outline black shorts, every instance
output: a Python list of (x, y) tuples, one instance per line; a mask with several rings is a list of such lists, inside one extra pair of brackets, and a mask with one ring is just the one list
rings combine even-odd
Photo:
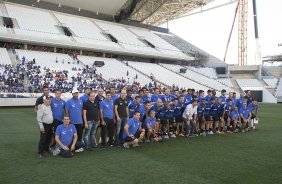
[(183, 121), (183, 119), (181, 115), (180, 116), (176, 116), (175, 118), (175, 122), (178, 123), (182, 123)]
[(167, 122), (167, 123), (171, 124), (175, 123), (174, 118), (175, 117), (165, 117), (165, 118)]
[(225, 113), (224, 115), (224, 119), (226, 122), (229, 117), (227, 113)]
[(218, 114), (218, 119), (221, 120), (223, 115), (224, 114)]
[(215, 115), (212, 115), (212, 120), (213, 122), (218, 121), (219, 121), (219, 117), (216, 113)]
[(63, 124), (63, 122), (57, 119), (54, 119), (53, 121), (54, 133), (55, 133), (58, 126), (62, 124)]
[(211, 116), (207, 115), (203, 116), (205, 117), (205, 121), (212, 121)]
[(134, 135), (134, 137), (130, 137), (128, 136), (123, 140), (126, 142), (130, 142), (134, 141), (134, 140), (139, 138), (141, 134), (141, 131), (138, 130)]
[(255, 119), (256, 117), (257, 116), (253, 113), (251, 113), (252, 115), (251, 114), (251, 119)]

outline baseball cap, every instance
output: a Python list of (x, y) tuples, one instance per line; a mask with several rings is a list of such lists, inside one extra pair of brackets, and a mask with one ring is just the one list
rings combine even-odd
[(78, 90), (77, 89), (73, 89), (72, 91), (72, 95), (74, 93), (78, 93)]
[(43, 100), (50, 99), (52, 97), (50, 96), (43, 96)]

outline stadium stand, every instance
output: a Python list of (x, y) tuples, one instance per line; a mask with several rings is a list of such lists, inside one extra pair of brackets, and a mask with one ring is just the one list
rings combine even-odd
[(9, 55), (6, 49), (4, 48), (0, 48), (0, 64), (3, 65), (12, 65), (12, 63), (10, 59)]
[(206, 77), (198, 73), (191, 70), (187, 70), (186, 73), (179, 73), (180, 69), (183, 68), (183, 67), (179, 65), (165, 64), (159, 64), (161, 65), (168, 69), (170, 69), (176, 73), (178, 73), (183, 76), (199, 83), (210, 88), (215, 89), (220, 91), (221, 89), (225, 89), (228, 91), (234, 91), (227, 86), (223, 84), (218, 82), (218, 81), (211, 78)]
[(275, 94), (276, 97), (282, 97), (282, 78), (279, 79), (279, 80)]
[(268, 88), (276, 88), (277, 87), (278, 79), (276, 78), (268, 78), (270, 79), (267, 78), (262, 80), (269, 86), (265, 86)]
[(217, 79), (217, 81), (231, 88), (233, 88), (233, 85), (230, 79), (226, 78), (221, 78)]
[(263, 87), (260, 82), (256, 79), (236, 79), (236, 80), (238, 84), (241, 88), (248, 87)]
[(189, 67), (191, 66), (187, 67), (189, 69), (200, 74), (210, 78), (216, 79), (217, 77), (217, 75), (214, 69), (209, 67)]
[(156, 64), (150, 63), (133, 62), (129, 61), (128, 64), (134, 68), (145, 73), (145, 74), (162, 82), (166, 84), (171, 86), (174, 85), (178, 85), (178, 87), (184, 87), (190, 86), (197, 90), (203, 89), (201, 90), (205, 90), (209, 89), (205, 86), (197, 83), (191, 80), (179, 75), (174, 72), (167, 69), (161, 66)]

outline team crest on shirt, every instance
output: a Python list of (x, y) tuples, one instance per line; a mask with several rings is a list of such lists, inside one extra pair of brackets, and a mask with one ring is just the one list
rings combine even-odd
[(65, 136), (66, 132), (67, 131), (62, 131), (62, 135), (63, 133)]
[(72, 107), (75, 108), (75, 104), (72, 104)]
[(70, 129), (71, 133), (73, 130), (74, 129)]

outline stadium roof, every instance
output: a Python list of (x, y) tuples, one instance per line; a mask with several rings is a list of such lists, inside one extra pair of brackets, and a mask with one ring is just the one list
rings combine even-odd
[(120, 9), (127, 0), (41, 0), (43, 1), (55, 4), (59, 4), (63, 6), (66, 6), (74, 8), (90, 11), (102, 13), (108, 15), (115, 15), (118, 10), (120, 10)]
[[(195, 9), (203, 6), (215, 0), (139, 0), (132, 14), (128, 19), (135, 20), (141, 22), (145, 24), (153, 25), (157, 26), (160, 25), (168, 20), (171, 20), (176, 18), (181, 17)], [(55, 4), (61, 4), (62, 6), (66, 6), (74, 8), (78, 8), (89, 11), (102, 13), (108, 15), (116, 15), (123, 6), (129, 3), (129, 4), (133, 2), (133, 0), (82, 0), (84, 1), (78, 0), (41, 0), (43, 1)]]

